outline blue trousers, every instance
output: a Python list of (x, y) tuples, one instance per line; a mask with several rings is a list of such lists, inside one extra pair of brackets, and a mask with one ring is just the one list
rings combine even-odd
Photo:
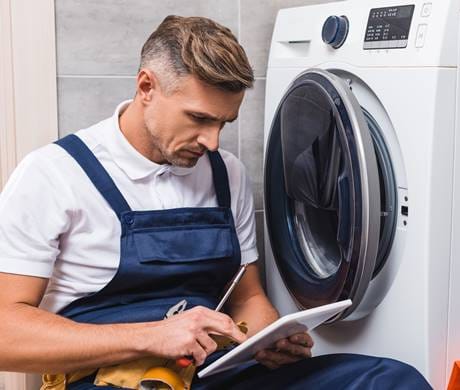
[[(308, 389), (317, 390), (361, 390), (365, 389), (374, 390), (427, 390), (432, 388), (419, 372), (409, 365), (390, 359), (351, 354), (335, 354), (333, 355), (325, 355), (303, 360), (293, 364), (283, 366), (275, 370), (271, 370), (259, 364), (237, 368), (201, 379), (195, 378), (192, 384), (192, 390), (215, 390), (229, 389), (244, 390), (248, 389), (273, 390), (283, 389), (302, 390)], [(109, 389), (116, 389), (113, 387), (101, 387), (93, 385), (94, 375), (68, 386), (68, 390)]]

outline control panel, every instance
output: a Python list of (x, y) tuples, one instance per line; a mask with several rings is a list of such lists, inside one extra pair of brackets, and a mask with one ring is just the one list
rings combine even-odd
[(371, 9), (368, 18), (363, 47), (365, 50), (374, 49), (394, 49), (407, 47), (410, 28), (414, 11), (415, 5), (406, 5), (402, 6), (396, 6)]

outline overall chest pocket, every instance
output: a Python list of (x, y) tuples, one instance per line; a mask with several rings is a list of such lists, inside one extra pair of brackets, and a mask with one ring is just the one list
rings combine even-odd
[(204, 225), (195, 227), (185, 226), (177, 226), (152, 228), (135, 231), (133, 234), (139, 260), (140, 263), (163, 262), (171, 262), (176, 263), (215, 259), (229, 257), (233, 256), (234, 252), (232, 241), (232, 230), (230, 225)]

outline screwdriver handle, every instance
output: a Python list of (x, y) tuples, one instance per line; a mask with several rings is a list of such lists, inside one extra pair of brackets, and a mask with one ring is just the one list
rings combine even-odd
[(182, 357), (177, 359), (175, 364), (182, 368), (185, 368), (193, 364), (193, 357), (191, 356), (185, 356), (187, 357)]

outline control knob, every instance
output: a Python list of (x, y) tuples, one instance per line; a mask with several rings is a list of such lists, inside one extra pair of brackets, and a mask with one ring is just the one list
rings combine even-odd
[(348, 34), (349, 28), (349, 22), (346, 16), (329, 16), (324, 23), (322, 30), (322, 38), (325, 43), (331, 45), (335, 50), (342, 46), (346, 39)]

